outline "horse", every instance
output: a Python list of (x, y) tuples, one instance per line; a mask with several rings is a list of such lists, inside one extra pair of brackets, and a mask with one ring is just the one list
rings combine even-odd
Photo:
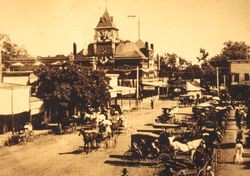
[(94, 141), (97, 145), (97, 133), (93, 132), (88, 133), (83, 129), (82, 128), (79, 132), (79, 136), (81, 135), (83, 136), (84, 148), (84, 149), (87, 154), (88, 152), (93, 150), (94, 148)]

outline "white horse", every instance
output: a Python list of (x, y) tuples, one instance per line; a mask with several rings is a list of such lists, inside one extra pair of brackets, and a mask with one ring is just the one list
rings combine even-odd
[(174, 136), (172, 137), (167, 138), (169, 139), (170, 144), (176, 151), (187, 152), (191, 151), (191, 160), (193, 160), (193, 156), (195, 151), (201, 144), (203, 140), (204, 139), (197, 139), (190, 141), (186, 143), (182, 143), (177, 141), (174, 141), (175, 137)]

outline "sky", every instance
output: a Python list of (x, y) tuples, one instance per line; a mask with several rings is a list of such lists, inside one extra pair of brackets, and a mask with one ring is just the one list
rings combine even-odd
[[(77, 45), (77, 51), (87, 47), (88, 43), (93, 42), (94, 36), (94, 29), (107, 6), (109, 14), (114, 17), (114, 21), (119, 31), (119, 39), (135, 41), (138, 39), (138, 21), (140, 18), (140, 31), (141, 39), (150, 43), (154, 43), (155, 50), (155, 54), (174, 53), (188, 60), (195, 62), (197, 56), (199, 56), (199, 48), (205, 48), (209, 53), (212, 56), (220, 53), (223, 47), (223, 43), (229, 40), (236, 41), (244, 41), (250, 45), (250, 0), (0, 0), (0, 33), (9, 35), (14, 42), (25, 47), (32, 56), (53, 56), (59, 54), (69, 55), (72, 51), (74, 41)], [(128, 15), (136, 15), (136, 18), (129, 18)]]

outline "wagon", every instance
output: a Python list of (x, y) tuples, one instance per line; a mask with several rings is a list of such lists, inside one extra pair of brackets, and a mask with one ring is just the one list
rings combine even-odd
[(158, 116), (156, 120), (154, 121), (162, 123), (166, 123), (171, 119), (172, 119), (173, 116), (171, 112), (173, 109), (174, 108), (162, 108), (162, 115)]
[(144, 159), (145, 162), (148, 158), (150, 160), (156, 158), (158, 154), (158, 152), (157, 148), (154, 147), (154, 143), (159, 137), (159, 135), (157, 134), (152, 133), (148, 132), (138, 132), (136, 133), (131, 135), (131, 145), (128, 151), (125, 152), (123, 156), (124, 162), (126, 164), (132, 164), (132, 165), (136, 164), (140, 164)]

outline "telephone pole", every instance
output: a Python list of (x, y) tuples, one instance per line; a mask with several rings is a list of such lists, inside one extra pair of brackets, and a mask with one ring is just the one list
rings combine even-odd
[(219, 97), (220, 90), (220, 86), (219, 83), (220, 85), (219, 80), (219, 67), (216, 67), (217, 79), (217, 92)]

